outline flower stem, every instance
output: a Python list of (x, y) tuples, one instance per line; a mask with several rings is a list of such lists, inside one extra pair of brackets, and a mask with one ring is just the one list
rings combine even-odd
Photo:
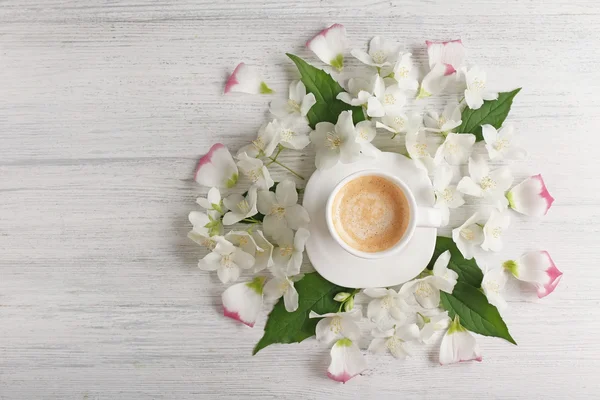
[(271, 165), (269, 164), (273, 163), (277, 164), (290, 172), (299, 178), (303, 180), (305, 180), (305, 178), (290, 168), (275, 159), (276, 158), (271, 157), (267, 157), (272, 161), (266, 165)]
[(245, 222), (255, 224), (261, 223), (262, 222), (252, 217), (248, 217), (250, 218), (245, 218), (241, 221)]
[(279, 144), (278, 150), (274, 157), (267, 157), (272, 161), (268, 163), (264, 166), (268, 166), (267, 167), (276, 161), (280, 153), (283, 151), (284, 147), (280, 145)]

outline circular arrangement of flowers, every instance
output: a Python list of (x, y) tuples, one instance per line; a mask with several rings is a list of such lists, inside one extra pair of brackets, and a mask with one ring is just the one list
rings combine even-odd
[[(554, 201), (539, 174), (515, 184), (508, 162), (526, 157), (526, 151), (519, 147), (515, 127), (505, 122), (518, 89), (499, 93), (488, 88), (486, 74), (479, 66), (467, 66), (464, 44), (459, 40), (438, 42), (426, 41), (429, 70), (421, 80), (410, 53), (403, 52), (398, 43), (376, 36), (370, 40), (368, 51), (353, 49), (350, 54), (368, 67), (368, 72), (345, 79), (344, 58), (350, 45), (344, 27), (336, 23), (309, 40), (306, 47), (326, 65), (322, 70), (289, 53), (302, 78), (289, 84), (288, 98), (274, 98), (270, 103), (271, 120), (262, 125), (255, 140), (238, 150), (234, 158), (223, 144), (215, 144), (199, 161), (194, 180), (208, 189), (207, 197), (196, 200), (203, 211), (193, 211), (188, 215), (193, 228), (187, 236), (210, 251), (198, 264), (201, 270), (214, 271), (225, 286), (222, 296), (224, 315), (252, 327), (265, 304), (272, 306), (263, 336), (253, 354), (274, 343), (295, 343), (316, 335), (317, 340), (331, 347), (331, 362), (326, 375), (337, 381), (345, 382), (368, 368), (362, 352), (387, 353), (402, 360), (415, 351), (419, 344), (432, 342), (437, 332), (443, 333), (439, 353), (440, 364), (483, 359), (474, 334), (498, 337), (516, 344), (500, 314), (508, 307), (502, 293), (510, 278), (534, 285), (540, 298), (552, 294), (562, 275), (547, 251), (533, 251), (482, 269), (478, 264), (489, 252), (499, 252), (513, 212), (535, 217), (545, 216)], [(377, 158), (381, 151), (371, 143), (378, 133), (405, 146), (408, 157), (431, 176), (436, 207), (442, 212), (444, 226), (448, 224), (451, 211), (478, 197), (481, 209), (452, 230), (452, 238), (438, 236), (433, 257), (417, 278), (396, 287), (358, 289), (341, 287), (322, 278), (316, 271), (301, 273), (304, 249), (310, 234), (310, 214), (297, 202), (302, 191), (295, 183), (306, 179), (278, 159), (282, 152), (314, 147), (316, 169), (339, 168), (366, 158)], [(257, 70), (241, 62), (227, 81), (224, 92), (276, 96)], [(427, 97), (442, 94), (456, 99), (448, 103), (441, 112), (431, 109), (422, 112), (408, 111), (427, 104)], [(283, 167), (291, 178), (275, 183), (269, 171)], [(475, 146), (484, 146), (488, 156), (474, 155)], [(239, 189), (238, 180), (240, 171), (248, 184)], [(371, 337), (368, 346), (362, 346), (364, 336)], [(491, 168), (489, 161), (503, 166)]]

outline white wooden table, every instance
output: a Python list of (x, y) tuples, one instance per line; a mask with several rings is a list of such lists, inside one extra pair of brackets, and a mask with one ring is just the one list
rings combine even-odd
[[(234, 399), (247, 398), (270, 399), (526, 398), (565, 399), (597, 398), (600, 389), (599, 290), (600, 181), (598, 177), (600, 138), (600, 7), (595, 0), (397, 1), (348, 0), (340, 3), (326, 0), (138, 1), (0, 0), (0, 399)], [(565, 276), (555, 293), (540, 302), (512, 300), (505, 317), (518, 348), (496, 339), (479, 338), (485, 362), (439, 367), (435, 349), (425, 350), (405, 362), (368, 355), (369, 371), (343, 386), (325, 378), (329, 350), (310, 339), (299, 345), (271, 346), (252, 358), (250, 351), (261, 335), (266, 312), (252, 330), (221, 317), (221, 285), (215, 276), (198, 270), (195, 264), (204, 251), (186, 238), (188, 214), (202, 189), (190, 179), (197, 160), (216, 140), (236, 149), (253, 136), (265, 117), (267, 98), (222, 96), (225, 77), (239, 61), (261, 66), (276, 90), (283, 94), (294, 69), (283, 53), (292, 52), (315, 61), (302, 46), (306, 39), (332, 22), (344, 23), (354, 44), (363, 46), (376, 33), (403, 40), (423, 65), (426, 60), (423, 40), (461, 37), (468, 48), (470, 61), (487, 67), (490, 78), (506, 89), (523, 86), (509, 119), (516, 124), (531, 157), (513, 166), (517, 180), (540, 171), (557, 202), (544, 220), (515, 219), (503, 258), (514, 257), (529, 249), (548, 249)], [(311, 149), (283, 157), (307, 176), (314, 170)], [(394, 148), (389, 141), (381, 140), (382, 148)], [(276, 169), (278, 180), (288, 175)]]

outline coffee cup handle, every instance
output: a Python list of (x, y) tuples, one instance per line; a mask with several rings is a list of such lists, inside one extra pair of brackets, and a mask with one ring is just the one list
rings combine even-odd
[(434, 227), (436, 228), (442, 226), (442, 214), (440, 210), (435, 208), (427, 207), (417, 207), (416, 224), (417, 227)]

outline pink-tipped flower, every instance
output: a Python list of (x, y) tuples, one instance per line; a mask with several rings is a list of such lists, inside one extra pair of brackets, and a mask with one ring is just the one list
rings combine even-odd
[(305, 44), (309, 49), (314, 52), (317, 57), (326, 64), (330, 65), (340, 71), (343, 69), (344, 63), (344, 52), (348, 47), (349, 44), (346, 35), (346, 30), (344, 26), (340, 24), (334, 24), (323, 30)]
[(266, 277), (255, 277), (252, 281), (236, 284), (231, 286), (222, 293), (222, 301), (224, 308), (224, 314), (225, 316), (239, 321), (250, 327), (253, 327), (258, 315), (261, 310), (263, 302), (263, 288)]
[(227, 80), (224, 91), (225, 94), (232, 92), (238, 92), (252, 94), (270, 94), (274, 92), (264, 81), (261, 76), (257, 71), (243, 63), (240, 63), (235, 69), (231, 76)]
[(236, 185), (238, 178), (238, 169), (234, 160), (229, 151), (223, 144), (217, 143), (211, 147), (208, 153), (201, 158), (198, 162), (194, 177), (195, 181), (201, 185), (209, 187), (230, 188)]
[(451, 323), (448, 330), (442, 340), (440, 348), (439, 361), (441, 365), (449, 364), (474, 360), (481, 362), (482, 360), (481, 352), (475, 338), (460, 324), (458, 315), (457, 314)]
[(504, 262), (503, 266), (507, 270), (516, 278), (522, 281), (528, 282), (534, 285), (537, 289), (537, 294), (540, 299), (552, 293), (560, 281), (563, 274), (557, 267), (547, 251), (533, 251), (523, 254), (518, 260), (511, 260)]
[(444, 64), (446, 67), (445, 74), (449, 75), (455, 72), (463, 65), (465, 57), (465, 49), (460, 39), (448, 41), (436, 42), (427, 40), (426, 42), (430, 68), (437, 64)]
[(350, 338), (343, 338), (338, 340), (337, 340), (331, 350), (331, 362), (327, 371), (327, 376), (331, 379), (340, 382), (345, 383), (352, 378), (364, 371), (367, 367), (366, 361), (359, 348)]
[(528, 178), (511, 189), (506, 196), (508, 200), (510, 208), (520, 213), (531, 216), (542, 216), (547, 213), (555, 199), (549, 194), (541, 174), (539, 174)]
[(461, 40), (451, 40), (453, 41), (439, 42), (426, 41), (428, 52), (430, 71), (423, 79), (417, 98), (424, 98), (432, 95), (441, 93), (454, 77), (457, 70), (463, 65), (465, 56), (465, 50)]

